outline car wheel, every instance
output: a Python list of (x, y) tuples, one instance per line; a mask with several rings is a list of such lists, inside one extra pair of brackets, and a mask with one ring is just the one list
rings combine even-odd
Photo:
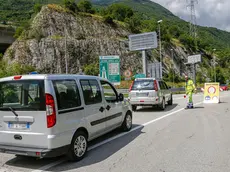
[(136, 111), (137, 107), (138, 106), (132, 105), (132, 111)]
[(79, 161), (83, 159), (87, 151), (88, 145), (87, 137), (86, 133), (82, 131), (77, 131), (79, 132), (76, 132), (72, 140), (69, 150), (67, 154), (68, 159), (71, 161)]
[(171, 94), (171, 97), (169, 101), (168, 100), (168, 105), (173, 105), (173, 96)]
[(130, 131), (132, 127), (132, 113), (131, 112), (127, 112), (121, 127), (123, 131)]
[(164, 97), (160, 106), (161, 111), (162, 110), (165, 110), (165, 105), (166, 107), (165, 103), (165, 99)]

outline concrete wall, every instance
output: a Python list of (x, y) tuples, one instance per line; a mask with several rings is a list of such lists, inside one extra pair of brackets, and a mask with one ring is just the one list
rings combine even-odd
[(9, 46), (15, 41), (15, 38), (13, 37), (14, 33), (14, 31), (10, 30), (5, 29), (7, 28), (2, 29), (4, 28), (0, 28), (0, 53), (4, 53)]
[(0, 44), (11, 44), (16, 40), (13, 38), (14, 32), (6, 30), (0, 30)]

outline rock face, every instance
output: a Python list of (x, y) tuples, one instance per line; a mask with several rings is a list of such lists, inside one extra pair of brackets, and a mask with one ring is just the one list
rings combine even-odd
[[(125, 27), (106, 24), (100, 17), (84, 14), (74, 15), (55, 5), (47, 5), (49, 6), (44, 6), (34, 19), (29, 29), (23, 33), (20, 39), (16, 40), (4, 55), (4, 59), (7, 59), (9, 63), (16, 61), (20, 63), (31, 65), (35, 67), (39, 71), (43, 73), (65, 73), (66, 69), (66, 58), (68, 66), (69, 73), (77, 73), (83, 65), (98, 62), (99, 56), (108, 55), (119, 55), (121, 59), (121, 65), (122, 71), (128, 68), (141, 68), (141, 54), (128, 51), (127, 42), (122, 41), (130, 34)], [(65, 46), (66, 48), (66, 57), (65, 54)]]
[[(99, 56), (112, 55), (119, 55), (121, 60), (121, 73), (127, 69), (142, 71), (142, 57), (141, 52), (130, 52), (128, 48), (128, 35), (131, 34), (126, 27), (121, 24), (106, 24), (101, 17), (88, 14), (72, 14), (61, 7), (57, 5), (48, 5), (43, 7), (33, 20), (31, 25), (12, 45), (6, 52), (3, 58), (9, 62), (7, 63), (17, 62), (35, 67), (39, 73), (66, 73), (66, 63), (68, 68), (68, 73), (78, 73), (83, 66), (87, 64), (96, 64), (99, 60)], [(172, 65), (172, 51), (173, 53), (174, 69), (178, 74), (182, 75), (186, 70), (184, 63), (187, 57), (185, 49), (171, 44), (169, 44), (162, 53), (163, 57), (164, 67), (163, 71), (167, 74)], [(159, 57), (159, 51), (156, 49), (146, 53), (148, 61), (156, 62)]]

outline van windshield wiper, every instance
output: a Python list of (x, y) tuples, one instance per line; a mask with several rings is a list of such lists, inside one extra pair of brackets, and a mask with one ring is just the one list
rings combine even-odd
[(18, 114), (14, 111), (12, 107), (9, 107), (9, 108), (16, 117), (18, 117)]

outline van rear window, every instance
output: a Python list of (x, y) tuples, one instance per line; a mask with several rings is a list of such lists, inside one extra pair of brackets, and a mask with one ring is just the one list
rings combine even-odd
[(18, 81), (14, 81), (0, 82), (0, 110), (10, 110), (10, 108), (21, 111), (45, 111), (45, 97), (44, 84), (44, 80), (16, 80)]
[(154, 85), (154, 81), (152, 80), (137, 80), (136, 82), (135, 80), (131, 89), (134, 90), (155, 90)]

